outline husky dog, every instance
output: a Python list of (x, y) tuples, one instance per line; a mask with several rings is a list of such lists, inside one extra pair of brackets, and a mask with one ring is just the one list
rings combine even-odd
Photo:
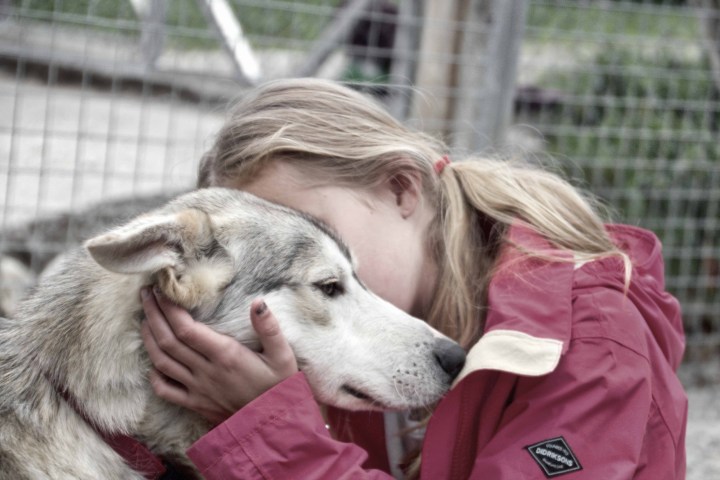
[(104, 438), (121, 433), (141, 443), (188, 478), (199, 477), (184, 455), (186, 448), (211, 427), (202, 417), (154, 397), (147, 376), (150, 365), (139, 334), (143, 314), (138, 294), (140, 287), (154, 283), (171, 300), (189, 310), (194, 318), (254, 348), (260, 347), (248, 317), (252, 299), (262, 296), (278, 320), (318, 401), (347, 409), (406, 409), (433, 403), (445, 393), (464, 361), (464, 352), (456, 343), (368, 291), (354, 273), (352, 255), (332, 231), (317, 220), (238, 191), (216, 188), (185, 194), (163, 207), (86, 242), (85, 248), (67, 256), (20, 307), (14, 319), (0, 319), (0, 479), (142, 479), (143, 475), (129, 466)]

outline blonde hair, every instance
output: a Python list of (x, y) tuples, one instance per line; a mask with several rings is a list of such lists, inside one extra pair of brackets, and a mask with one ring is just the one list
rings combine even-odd
[[(440, 174), (435, 173), (434, 164), (448, 149), (440, 140), (403, 126), (373, 100), (356, 91), (333, 82), (315, 79), (291, 79), (267, 83), (245, 96), (232, 110), (209, 152), (202, 158), (197, 186), (240, 186), (251, 181), (270, 161), (286, 161), (298, 164), (308, 176), (335, 184), (358, 188), (375, 186), (388, 179), (411, 173), (422, 179), (423, 199), (436, 207), (436, 216), (428, 231), (428, 249), (435, 258), (440, 272), (435, 296), (426, 321), (468, 348), (482, 335), (487, 289), (505, 233), (512, 222), (523, 221), (560, 249), (571, 251), (575, 260), (588, 260), (611, 255), (621, 256), (629, 267), (627, 256), (613, 244), (592, 204), (565, 180), (547, 171), (503, 160), (476, 158), (453, 162)], [(525, 252), (554, 261), (566, 261), (536, 252)]]

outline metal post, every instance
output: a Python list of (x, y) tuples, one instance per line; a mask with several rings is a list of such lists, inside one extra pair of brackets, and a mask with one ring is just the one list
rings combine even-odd
[(472, 151), (501, 148), (505, 146), (506, 133), (511, 120), (515, 90), (516, 74), (521, 44), (524, 33), (528, 4), (528, 0), (494, 0), (492, 17), (493, 23), (488, 46), (482, 85), (485, 91), (483, 96), (477, 98), (474, 127), (476, 132), (469, 146)]
[(497, 35), (497, 29), (492, 29), (494, 0), (463, 0), (458, 17), (462, 19), (460, 26), (457, 56), (454, 75), (456, 81), (452, 114), (449, 119), (450, 127), (449, 141), (457, 151), (473, 151), (478, 143), (476, 137), (481, 136), (485, 138), (490, 134), (479, 126), (480, 117), (491, 114), (485, 106), (478, 112), (479, 107), (490, 94), (486, 71), (492, 67), (489, 57), (489, 44), (493, 35)]
[(166, 0), (153, 0), (140, 2), (136, 0), (132, 5), (136, 8), (136, 12), (140, 18), (142, 27), (141, 42), (141, 49), (145, 62), (147, 68), (153, 69), (164, 48), (165, 32), (166, 4)]
[(390, 76), (392, 96), (388, 103), (389, 111), (397, 118), (403, 121), (407, 117), (412, 95), (409, 89), (414, 80), (417, 62), (416, 53), (416, 47), (419, 43), (420, 37), (420, 23), (422, 16), (422, 0), (400, 0), (398, 7), (398, 18), (393, 49), (393, 59)]
[(259, 62), (255, 55), (249, 42), (245, 36), (240, 23), (226, 0), (197, 0), (206, 19), (215, 30), (221, 43), (229, 55), (237, 72), (239, 79), (251, 85), (257, 82), (261, 76), (261, 70)]
[(369, 7), (371, 0), (351, 0), (338, 14), (323, 32), (313, 48), (308, 54), (302, 64), (294, 76), (303, 77), (315, 75), (320, 68), (330, 55), (340, 46), (345, 43), (345, 40), (348, 33), (358, 21), (359, 17), (363, 15)]
[(456, 38), (456, 19), (459, 0), (425, 0), (423, 20), (422, 35), (417, 62), (416, 85), (418, 92), (414, 96), (411, 114), (412, 120), (420, 125), (425, 129), (443, 133), (452, 108), (450, 94), (453, 88), (453, 77), (452, 72), (454, 63)]

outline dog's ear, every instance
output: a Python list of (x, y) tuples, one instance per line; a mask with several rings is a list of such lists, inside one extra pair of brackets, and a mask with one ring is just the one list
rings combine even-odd
[(153, 273), (165, 268), (178, 266), (188, 245), (203, 245), (211, 240), (209, 221), (206, 214), (197, 210), (186, 210), (180, 212), (165, 214), (150, 214), (139, 217), (129, 223), (87, 241), (85, 247), (96, 262), (109, 271), (126, 274)]
[[(232, 263), (226, 251), (216, 245), (209, 217), (199, 210), (189, 209), (180, 212), (165, 214), (151, 214), (140, 217), (121, 227), (87, 241), (85, 247), (96, 262), (109, 271), (126, 274), (153, 274), (158, 286), (171, 300), (189, 310), (212, 298), (232, 277)], [(208, 248), (214, 244), (216, 248)]]

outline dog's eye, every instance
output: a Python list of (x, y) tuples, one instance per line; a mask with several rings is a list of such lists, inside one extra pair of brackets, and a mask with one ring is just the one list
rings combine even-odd
[(323, 294), (331, 298), (339, 295), (343, 293), (343, 288), (339, 281), (335, 280), (326, 281), (317, 283), (316, 286)]

